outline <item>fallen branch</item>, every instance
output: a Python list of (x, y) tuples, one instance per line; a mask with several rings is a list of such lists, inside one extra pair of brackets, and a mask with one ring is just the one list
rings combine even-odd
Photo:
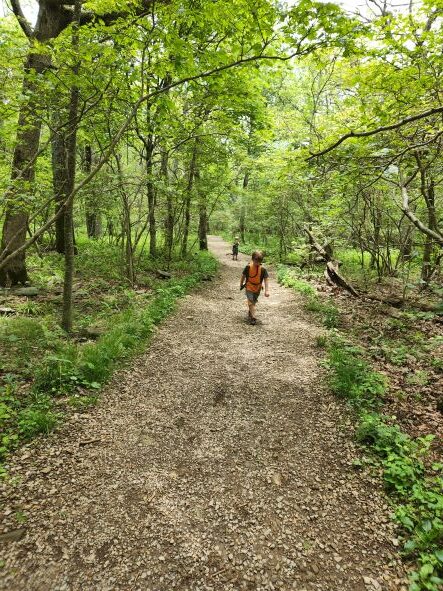
[(326, 272), (330, 280), (336, 285), (344, 289), (350, 293), (355, 297), (359, 297), (358, 293), (352, 285), (346, 281), (343, 277), (338, 271), (338, 266), (336, 267), (332, 261), (328, 261), (326, 265), (327, 268), (325, 272)]
[(329, 252), (317, 242), (315, 238), (309, 229), (305, 228), (305, 231), (308, 235), (312, 247), (320, 256), (324, 260), (326, 264), (325, 276), (326, 280), (330, 285), (334, 285), (343, 288), (355, 297), (359, 297), (358, 293), (355, 289), (338, 271), (338, 262), (333, 260)]

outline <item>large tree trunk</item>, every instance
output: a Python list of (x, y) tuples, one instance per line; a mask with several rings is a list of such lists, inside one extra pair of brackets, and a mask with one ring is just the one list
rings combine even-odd
[[(41, 95), (39, 91), (39, 77), (50, 65), (50, 56), (30, 51), (25, 63), (22, 96), (28, 97), (20, 109), (11, 176), (11, 189), (6, 200), (6, 212), (3, 228), (0, 258), (3, 259), (25, 243), (28, 223), (28, 208), (20, 196), (29, 194), (35, 177), (35, 164), (39, 148), (41, 125), (41, 119), (39, 115), (39, 104)], [(20, 25), (32, 43), (36, 40), (43, 44), (59, 35), (72, 21), (73, 13), (61, 3), (41, 1), (39, 5), (39, 11), (33, 32), (29, 25), (18, 18)], [(11, 284), (24, 283), (27, 279), (24, 251), (9, 261), (0, 271), (0, 286)], [(13, 9), (17, 16), (17, 6)]]
[[(4, 258), (13, 252), (25, 242), (28, 222), (28, 210), (20, 195), (31, 192), (35, 176), (35, 161), (38, 153), (41, 127), (41, 120), (38, 115), (38, 96), (35, 75), (42, 73), (47, 64), (47, 57), (32, 53), (28, 56), (25, 68), (25, 75), (22, 88), (22, 94), (29, 97), (26, 103), (21, 107), (19, 115), (17, 139), (13, 157), (11, 177), (11, 189), (6, 198), (7, 205), (2, 235), (1, 252), (1, 258)], [(25, 256), (24, 252), (11, 260), (0, 272), (0, 286), (27, 282), (27, 272), (25, 262)]]

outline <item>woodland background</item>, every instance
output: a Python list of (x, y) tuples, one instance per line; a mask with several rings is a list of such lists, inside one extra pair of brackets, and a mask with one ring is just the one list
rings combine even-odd
[[(41, 0), (33, 16), (15, 0), (11, 0), (9, 13), (0, 19), (0, 391), (1, 454), (5, 457), (18, 443), (53, 428), (64, 411), (94, 403), (97, 391), (120, 361), (138, 350), (180, 295), (203, 279), (211, 280), (216, 265), (207, 252), (207, 233), (239, 238), (243, 252), (262, 247), (269, 262), (279, 263), (279, 280), (305, 294), (308, 308), (318, 314), (332, 335), (329, 347), (331, 373), (341, 371), (347, 397), (360, 379), (363, 385), (354, 398), (375, 399), (401, 425), (409, 442), (428, 435), (423, 444), (393, 442), (406, 450), (404, 458), (414, 457), (414, 472), (394, 481), (395, 494), (411, 496), (411, 486), (426, 474), (434, 494), (403, 517), (402, 527), (415, 533), (408, 551), (422, 562), (412, 589), (437, 589), (442, 562), (441, 494), (437, 494), (441, 468), (443, 336), (441, 327), (443, 242), (442, 91), (443, 2), (436, 0), (399, 4), (369, 0), (365, 9), (346, 10), (333, 3), (304, 0), (287, 4), (268, 0), (168, 0), (68, 2)], [(361, 439), (375, 441), (394, 421), (381, 424), (367, 420)], [(384, 377), (371, 383), (368, 362)], [(426, 464), (420, 458), (424, 445), (431, 455)], [(339, 332), (351, 341), (335, 341)], [(382, 444), (381, 457), (390, 455)]]

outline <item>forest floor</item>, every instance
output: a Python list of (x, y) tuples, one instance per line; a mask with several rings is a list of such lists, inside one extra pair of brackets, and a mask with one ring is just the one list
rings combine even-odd
[(209, 247), (222, 263), (220, 275), (183, 299), (177, 312), (159, 327), (147, 352), (113, 377), (96, 406), (73, 414), (56, 432), (22, 447), (9, 461), (9, 478), (2, 486), (3, 535), (0, 540), (0, 590), (188, 591), (270, 590), (287, 591), (399, 591), (406, 588), (405, 573), (396, 549), (398, 542), (379, 480), (364, 471), (356, 471), (351, 464), (358, 454), (352, 441), (352, 418), (344, 404), (329, 393), (315, 340), (322, 331), (303, 310), (299, 296), (275, 283), (271, 269), (271, 298), (259, 301), (257, 326), (247, 325), (244, 295), (238, 290), (240, 273), (248, 258), (240, 254), (236, 263), (227, 255), (231, 247), (213, 236)]

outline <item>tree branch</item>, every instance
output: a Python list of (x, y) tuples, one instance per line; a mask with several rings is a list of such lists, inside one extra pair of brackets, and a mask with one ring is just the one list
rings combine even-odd
[(344, 135), (336, 142), (327, 148), (319, 152), (310, 154), (312, 155), (306, 160), (309, 161), (317, 157), (320, 157), (333, 150), (345, 141), (350, 138), (368, 137), (386, 131), (397, 129), (409, 123), (443, 112), (443, 107), (437, 107), (422, 113), (405, 118), (396, 123), (389, 125), (380, 127), (373, 130), (358, 132), (352, 131)]
[(443, 248), (443, 235), (438, 232), (432, 230), (423, 224), (415, 215), (409, 208), (409, 198), (406, 187), (402, 183), (401, 187), (402, 197), (402, 202), (401, 209), (412, 223), (423, 233), (430, 237), (434, 240)]
[(11, 0), (11, 4), (12, 10), (17, 19), (18, 22), (24, 33), (28, 39), (32, 39), (34, 34), (33, 30), (30, 24), (24, 15), (20, 4), (19, 0)]

